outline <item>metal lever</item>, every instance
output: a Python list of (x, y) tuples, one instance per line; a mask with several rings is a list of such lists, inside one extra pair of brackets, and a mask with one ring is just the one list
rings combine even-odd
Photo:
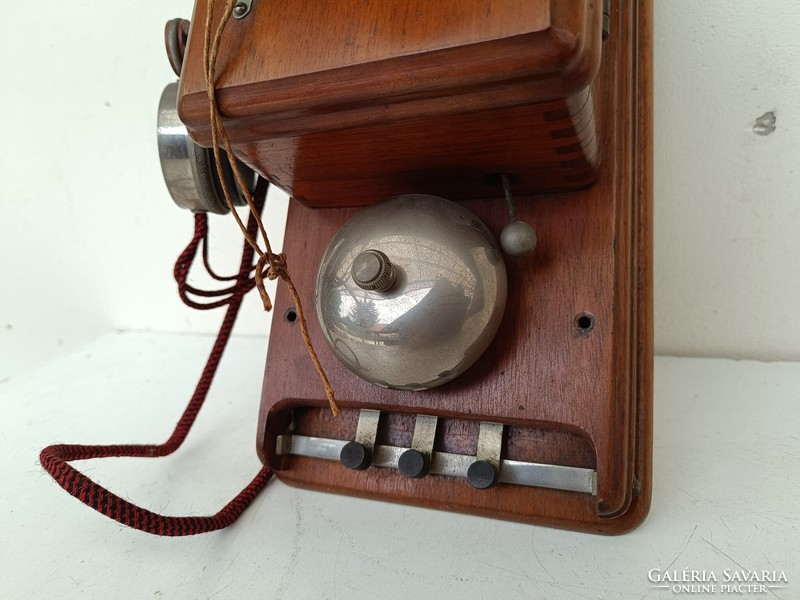
[(418, 478), (426, 475), (430, 467), (430, 463), (434, 445), (438, 420), (437, 416), (421, 415), (416, 415), (414, 431), (410, 448), (401, 454), (398, 460), (398, 468), (402, 474), (412, 478)]
[(375, 446), (380, 415), (380, 411), (363, 409), (360, 412), (354, 441), (347, 442), (341, 449), (339, 455), (340, 462), (346, 467), (355, 470), (363, 470), (371, 466)]
[(477, 445), (476, 460), (469, 467), (467, 471), (467, 478), (470, 484), (477, 489), (486, 489), (492, 486), (497, 480), (501, 459), (503, 432), (503, 425), (497, 423), (481, 422)]

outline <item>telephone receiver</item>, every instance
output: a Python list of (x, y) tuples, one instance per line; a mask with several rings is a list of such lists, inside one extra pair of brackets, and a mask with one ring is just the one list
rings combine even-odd
[(206, 0), (196, 0), (194, 21), (172, 20), (166, 27), (167, 54), (181, 81), (167, 85), (159, 109), (159, 149), (169, 192), (182, 209), (223, 214), (228, 211), (219, 180), (224, 179), (238, 204), (245, 202), (230, 168), (236, 162), (249, 188), (261, 176), (291, 195), (284, 248), (308, 318), (311, 338), (336, 392), (341, 415), (333, 417), (300, 335), (293, 298), (281, 287), (276, 297), (258, 426), (257, 454), (284, 482), (304, 488), (598, 533), (623, 533), (645, 519), (651, 499), (652, 397), (652, 75), (652, 2), (573, 0), (410, 0), (377, 3), (239, 0), (222, 39), (217, 62), (217, 100), (233, 150), (218, 173), (213, 160), (208, 100), (203, 67)]

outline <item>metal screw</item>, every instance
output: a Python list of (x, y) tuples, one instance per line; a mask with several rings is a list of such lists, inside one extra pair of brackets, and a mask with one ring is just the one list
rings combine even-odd
[(392, 288), (396, 278), (396, 273), (391, 262), (383, 252), (373, 249), (369, 249), (358, 254), (353, 261), (351, 268), (352, 280), (361, 288), (368, 291), (385, 292)]
[(240, 1), (234, 6), (233, 11), (233, 16), (237, 19), (241, 19), (249, 13), (250, 9), (250, 2)]

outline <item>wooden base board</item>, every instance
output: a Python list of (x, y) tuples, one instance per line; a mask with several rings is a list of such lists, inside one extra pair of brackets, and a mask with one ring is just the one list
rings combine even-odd
[[(652, 404), (651, 67), (651, 4), (615, 3), (611, 38), (607, 41), (595, 91), (600, 127), (602, 171), (595, 185), (580, 192), (517, 198), (517, 216), (535, 226), (540, 246), (530, 258), (508, 261), (509, 299), (503, 324), (488, 351), (468, 372), (446, 385), (422, 393), (386, 390), (367, 384), (342, 367), (328, 350), (313, 313), (316, 270), (332, 236), (357, 208), (313, 209), (291, 202), (284, 250), (310, 320), (312, 338), (334, 386), (344, 415), (335, 420), (325, 408), (324, 395), (295, 325), (282, 317), (292, 308), (290, 296), (281, 288), (276, 299), (259, 425), (258, 452), (284, 482), (303, 487), (495, 517), (601, 533), (624, 533), (640, 523), (649, 510), (651, 487)], [(433, 414), (451, 421), (453, 432), (483, 420), (503, 423), (516, 432), (507, 442), (538, 460), (596, 468), (597, 495), (504, 484), (480, 492), (462, 480), (435, 475), (411, 480), (389, 469), (348, 470), (336, 462), (275, 455), (275, 441), (294, 417), (300, 433), (342, 439), (354, 439), (356, 410), (364, 407), (394, 414), (395, 439), (403, 437), (410, 414)], [(462, 202), (498, 234), (505, 221), (504, 202), (497, 198)], [(589, 333), (576, 328), (576, 316), (590, 314), (594, 323)]]

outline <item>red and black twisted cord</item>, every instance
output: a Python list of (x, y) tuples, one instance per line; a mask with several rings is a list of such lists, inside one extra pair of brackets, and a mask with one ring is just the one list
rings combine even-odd
[[(238, 275), (231, 277), (220, 277), (210, 270), (207, 254), (208, 227), (206, 214), (196, 213), (194, 237), (175, 263), (174, 273), (181, 299), (192, 308), (205, 310), (227, 305), (227, 310), (210, 354), (191, 399), (168, 440), (162, 444), (94, 445), (60, 444), (48, 446), (40, 452), (40, 463), (62, 488), (82, 502), (101, 513), (127, 526), (160, 536), (182, 536), (208, 532), (226, 527), (235, 521), (265, 486), (273, 473), (267, 466), (263, 467), (249, 485), (215, 515), (194, 517), (161, 515), (140, 507), (104, 488), (70, 465), (70, 461), (109, 457), (162, 457), (173, 453), (180, 447), (190, 430), (204, 402), (233, 328), (234, 323), (244, 297), (256, 285), (252, 277), (254, 251), (248, 243), (244, 244)], [(203, 262), (212, 277), (219, 281), (230, 280), (236, 282), (227, 288), (213, 291), (201, 290), (189, 285), (188, 274), (202, 244)], [(259, 214), (263, 207), (268, 186), (266, 180), (259, 180), (254, 196)], [(257, 235), (257, 220), (251, 212), (247, 227), (252, 237)], [(217, 298), (205, 303), (190, 299), (192, 295), (204, 298)]]

